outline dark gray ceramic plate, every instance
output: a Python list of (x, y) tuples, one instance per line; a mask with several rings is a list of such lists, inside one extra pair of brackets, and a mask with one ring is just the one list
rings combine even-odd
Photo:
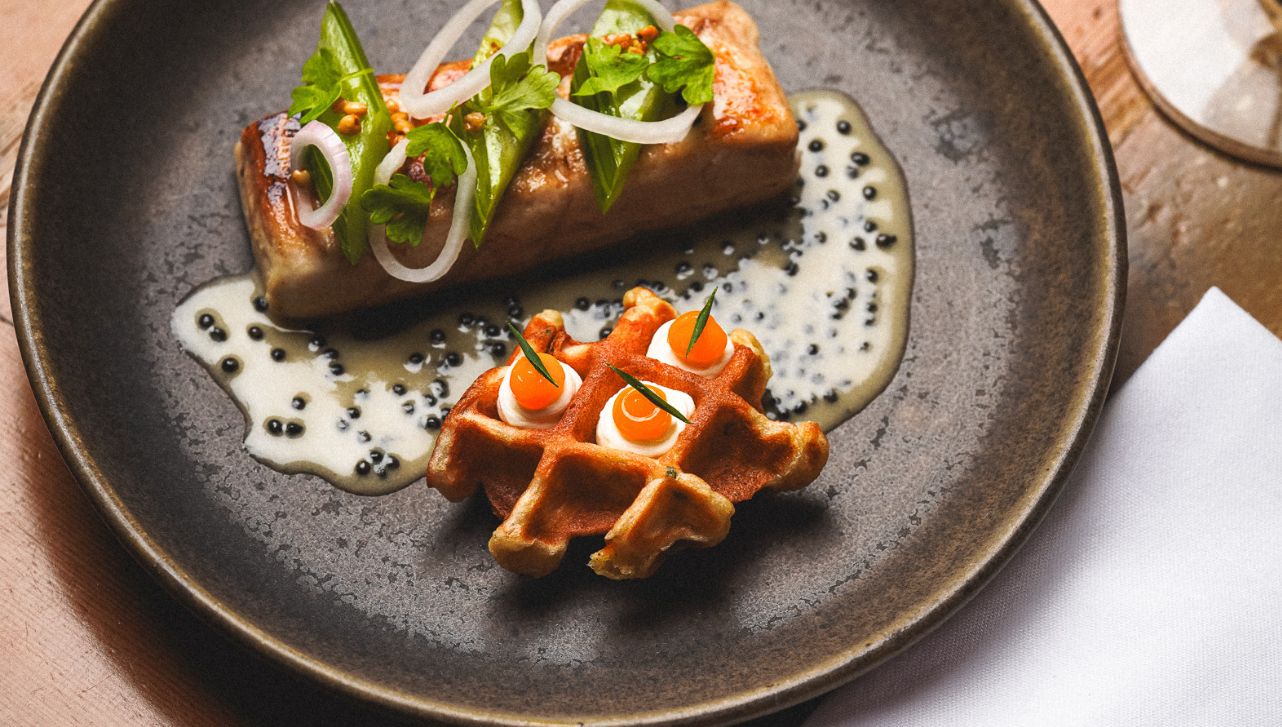
[[(493, 522), (481, 506), (450, 508), (422, 486), (374, 500), (347, 495), (314, 478), (281, 476), (256, 464), (241, 452), (242, 418), (212, 380), (181, 352), (168, 327), (170, 310), (194, 285), (251, 264), (232, 179), (230, 148), (245, 123), (282, 105), (315, 38), (316, 2), (161, 2), (98, 0), (67, 42), (36, 105), (16, 176), (9, 239), (13, 305), (28, 369), (45, 415), (71, 467), (121, 537), (178, 597), (263, 651), (342, 690), (421, 714), (460, 720), (728, 721), (784, 707), (851, 679), (937, 625), (992, 575), (1046, 511), (1082, 445), (1103, 399), (1115, 348), (1125, 261), (1120, 199), (1107, 144), (1079, 73), (1041, 10), (1028, 0), (948, 1), (748, 2), (763, 28), (764, 46), (786, 88), (834, 86), (858, 98), (905, 169), (914, 205), (919, 254), (911, 336), (899, 375), (879, 400), (832, 435), (833, 456), (821, 480), (804, 491), (743, 506), (727, 543), (672, 560), (651, 581), (619, 585), (572, 567), (541, 581), (524, 581), (491, 568), (483, 545)], [(377, 68), (403, 69), (452, 3), (391, 0), (350, 4)]]

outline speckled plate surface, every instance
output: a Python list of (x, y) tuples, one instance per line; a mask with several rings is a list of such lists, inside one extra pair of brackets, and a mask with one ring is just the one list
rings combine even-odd
[[(242, 453), (242, 417), (213, 381), (181, 352), (169, 329), (170, 310), (197, 283), (250, 266), (249, 251), (234, 189), (230, 148), (244, 123), (282, 105), (316, 36), (312, 24), (295, 22), (309, 2), (165, 3), (99, 0), (71, 36), (36, 105), (15, 178), (9, 241), (11, 289), (20, 339), (38, 399), (69, 464), (118, 533), (177, 596), (257, 648), (339, 689), (420, 714), (465, 721), (729, 721), (767, 712), (824, 691), (868, 669), (938, 624), (991, 576), (1045, 513), (1089, 432), (1105, 392), (1116, 344), (1125, 264), (1120, 198), (1106, 140), (1077, 69), (1039, 8), (1027, 1), (745, 2), (762, 25), (764, 48), (787, 89), (833, 86), (858, 98), (907, 173), (917, 233), (917, 276), (907, 357), (887, 392), (831, 435), (832, 458), (822, 478), (805, 491), (743, 505), (725, 544), (672, 559), (650, 582), (611, 583), (575, 566), (535, 582), (493, 569), (483, 545), (494, 522), (482, 505), (452, 507), (422, 486), (377, 499), (348, 495), (315, 478), (274, 474)], [(378, 68), (406, 68), (447, 7), (439, 2), (388, 0), (349, 7)]]

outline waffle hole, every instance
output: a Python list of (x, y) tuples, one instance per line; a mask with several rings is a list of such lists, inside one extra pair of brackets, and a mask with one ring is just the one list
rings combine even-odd
[(473, 482), (483, 487), (494, 509), (506, 516), (511, 510), (532, 479), (542, 454), (542, 448), (519, 442), (497, 443), (485, 432), (472, 428), (461, 428), (450, 446), (466, 456), (453, 457), (451, 466), (459, 468), (458, 477), (463, 482)]
[(734, 502), (741, 502), (754, 496), (758, 490), (776, 477), (775, 470), (793, 457), (793, 444), (788, 436), (766, 436), (756, 431), (755, 426), (744, 414), (729, 409), (718, 413), (710, 423), (707, 433), (687, 454), (680, 466), (686, 471), (701, 477), (717, 492)]
[(539, 531), (545, 520), (549, 530), (539, 534), (552, 534), (551, 529), (571, 536), (607, 532), (621, 514), (626, 510), (646, 483), (648, 471), (645, 467), (617, 460), (601, 461), (600, 450), (589, 453), (566, 452), (547, 477), (550, 485), (540, 506)]

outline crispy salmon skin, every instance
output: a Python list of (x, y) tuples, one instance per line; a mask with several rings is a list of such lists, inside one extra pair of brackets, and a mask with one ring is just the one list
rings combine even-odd
[[(247, 126), (235, 148), (239, 188), (258, 270), (272, 314), (286, 319), (317, 318), (369, 307), (446, 288), (526, 272), (561, 259), (592, 253), (642, 232), (684, 225), (721, 212), (778, 197), (790, 188), (797, 173), (796, 124), (781, 87), (759, 49), (757, 25), (740, 6), (724, 0), (694, 7), (676, 14), (677, 22), (690, 27), (717, 57), (714, 96), (684, 141), (644, 148), (621, 196), (607, 215), (600, 211), (574, 129), (553, 117), (516, 174), (479, 250), (468, 245), (444, 280), (416, 285), (389, 277), (369, 253), (352, 266), (344, 257), (332, 232), (306, 229), (297, 220), (298, 193), (290, 181), (289, 144), (298, 122), (281, 112)], [(396, 256), (410, 266), (422, 266), (435, 258), (449, 226), (453, 194), (445, 189), (432, 204), (428, 237), (417, 247), (393, 245)], [(549, 46), (549, 68), (564, 76), (559, 93), (568, 95), (569, 78), (586, 39), (582, 35), (558, 39)], [(432, 89), (447, 85), (467, 70), (466, 62), (441, 65), (429, 85)], [(385, 97), (397, 98), (401, 76), (379, 76)]]

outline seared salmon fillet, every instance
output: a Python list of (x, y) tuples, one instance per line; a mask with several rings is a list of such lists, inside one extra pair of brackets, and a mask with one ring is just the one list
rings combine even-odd
[[(715, 94), (684, 141), (644, 148), (623, 192), (607, 215), (600, 211), (574, 128), (552, 117), (514, 178), (479, 249), (468, 244), (445, 279), (424, 285), (392, 279), (368, 252), (354, 266), (345, 258), (332, 231), (315, 231), (299, 224), (295, 210), (298, 192), (290, 182), (289, 145), (299, 123), (282, 112), (247, 126), (235, 148), (241, 198), (264, 291), (274, 315), (291, 320), (324, 317), (465, 284), (512, 275), (599, 250), (643, 232), (683, 225), (727, 210), (760, 202), (784, 194), (794, 182), (798, 165), (796, 124), (782, 89), (758, 47), (758, 29), (749, 15), (736, 4), (724, 0), (690, 8), (676, 15), (677, 22), (690, 27), (716, 56)], [(432, 204), (428, 237), (418, 247), (392, 245), (393, 252), (407, 265), (423, 266), (435, 259), (449, 226), (454, 193), (444, 189)], [(558, 39), (549, 46), (549, 68), (564, 76), (559, 93), (568, 95), (569, 80), (586, 38), (581, 35)], [(444, 87), (467, 71), (468, 62), (441, 65), (428, 86)], [(385, 97), (397, 98), (401, 76), (379, 76)]]

